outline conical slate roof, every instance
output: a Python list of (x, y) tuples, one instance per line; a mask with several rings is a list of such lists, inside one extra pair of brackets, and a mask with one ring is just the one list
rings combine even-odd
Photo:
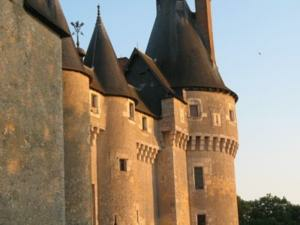
[(51, 0), (53, 1), (45, 0), (24, 0), (24, 6), (29, 12), (35, 16), (62, 37), (66, 37), (70, 36), (70, 34), (67, 23), (60, 4), (58, 0)]
[(76, 48), (73, 40), (72, 37), (70, 37), (62, 39), (62, 67), (64, 70), (68, 70), (82, 73), (88, 76), (90, 76), (90, 72), (86, 70), (79, 56), (79, 54), (77, 48)]
[(124, 75), (119, 66), (117, 58), (103, 23), (100, 17), (100, 11), (98, 14), (96, 25), (88, 49), (84, 62), (88, 67), (94, 67), (95, 73), (95, 82), (99, 82), (100, 86), (104, 89), (104, 94), (114, 96), (121, 96), (131, 98), (133, 98), (129, 90), (127, 82)]
[(226, 87), (219, 73), (215, 64), (211, 62), (208, 51), (206, 48), (200, 35), (195, 28), (193, 14), (190, 10), (185, 0), (180, 1), (174, 0), (165, 0), (158, 4), (157, 16), (149, 42), (146, 53), (155, 60), (157, 64), (173, 88), (194, 88), (227, 92), (237, 98), (236, 94)]

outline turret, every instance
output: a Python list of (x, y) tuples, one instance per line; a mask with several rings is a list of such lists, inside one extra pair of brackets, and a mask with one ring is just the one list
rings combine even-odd
[(100, 90), (105, 96), (105, 106), (101, 104), (101, 113), (93, 116), (93, 121), (100, 121), (104, 113), (106, 114), (106, 120), (105, 129), (101, 129), (99, 134), (95, 134), (95, 139), (93, 148), (96, 149), (97, 161), (95, 171), (97, 171), (97, 192), (95, 194), (99, 200), (98, 209), (98, 218), (99, 224), (112, 224), (121, 225), (136, 224), (137, 218), (137, 204), (135, 196), (135, 176), (136, 145), (133, 132), (135, 125), (135, 99), (130, 93), (126, 79), (118, 64), (117, 58), (107, 33), (100, 15), (99, 9), (95, 27), (88, 49), (85, 59), (85, 64), (90, 67), (94, 68), (95, 74), (92, 86), (93, 90)]
[(237, 123), (235, 109), (235, 104), (238, 96), (226, 86), (222, 79), (215, 63), (212, 30), (210, 0), (196, 0), (196, 12), (191, 12), (185, 0), (157, 0), (158, 12), (154, 27), (148, 44), (147, 53), (154, 59), (166, 78), (179, 95), (183, 96), (188, 104), (187, 116), (189, 140), (186, 154), (189, 196), (190, 218), (191, 225), (203, 224), (222, 225), (237, 225), (238, 221), (236, 195), (235, 182), (234, 160), (238, 146)]
[(66, 224), (71, 225), (84, 225), (92, 223), (92, 209), (91, 198), (92, 194), (91, 177), (91, 159), (90, 144), (89, 139), (90, 133), (89, 92), (89, 86), (91, 78), (80, 59), (77, 49), (71, 37), (63, 39), (62, 44), (62, 49), (63, 53), (62, 57), (63, 79), (63, 97), (64, 119), (64, 152), (65, 172)]

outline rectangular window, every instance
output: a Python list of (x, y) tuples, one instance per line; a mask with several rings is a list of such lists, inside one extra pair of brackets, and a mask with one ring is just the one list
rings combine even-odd
[(200, 190), (204, 189), (204, 184), (203, 169), (202, 167), (196, 167), (194, 168), (194, 172), (195, 186), (196, 190)]
[(206, 225), (206, 215), (202, 214), (201, 215), (197, 215), (197, 225)]
[(235, 121), (235, 114), (233, 110), (229, 110), (229, 114), (230, 118), (231, 121)]
[(198, 117), (199, 115), (199, 109), (197, 104), (193, 104), (189, 106), (190, 110), (190, 117)]
[(147, 131), (148, 130), (147, 117), (142, 117), (142, 127), (143, 131)]
[(130, 102), (129, 105), (129, 119), (134, 120), (134, 111), (135, 111), (134, 107), (134, 103)]
[(95, 94), (91, 94), (91, 112), (98, 114), (99, 112), (98, 96)]
[(125, 159), (120, 159), (119, 161), (120, 171), (126, 172), (127, 170), (127, 160)]
[(92, 99), (91, 103), (92, 101), (92, 107), (94, 108), (98, 108), (98, 99), (97, 95), (94, 94), (93, 93), (91, 99)]

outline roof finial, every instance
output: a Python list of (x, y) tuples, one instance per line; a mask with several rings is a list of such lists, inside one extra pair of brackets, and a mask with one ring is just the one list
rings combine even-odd
[(72, 33), (72, 35), (75, 35), (76, 34), (77, 39), (76, 43), (76, 47), (78, 48), (80, 47), (79, 36), (82, 35), (82, 36), (84, 35), (82, 31), (81, 30), (81, 29), (84, 25), (84, 23), (77, 21), (75, 22), (71, 22), (71, 24), (74, 28), (75, 32)]
[(97, 7), (97, 23), (100, 24), (101, 22), (101, 15), (100, 8), (100, 4), (98, 4)]
[(100, 17), (100, 4), (97, 5), (97, 11), (98, 9), (97, 13), (97, 16)]

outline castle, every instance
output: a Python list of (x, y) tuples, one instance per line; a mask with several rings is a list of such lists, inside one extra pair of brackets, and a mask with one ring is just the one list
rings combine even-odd
[(0, 0), (2, 9), (0, 13), (0, 169), (0, 225), (238, 225), (234, 161), (238, 147), (237, 121), (235, 107), (238, 98), (236, 94), (226, 87), (218, 71), (215, 60), (210, 0), (195, 0), (196, 11), (192, 12), (185, 0), (156, 0), (157, 15), (146, 53), (135, 48), (130, 58), (117, 58), (98, 10), (95, 28), (86, 54), (75, 46), (60, 4), (58, 0)]

